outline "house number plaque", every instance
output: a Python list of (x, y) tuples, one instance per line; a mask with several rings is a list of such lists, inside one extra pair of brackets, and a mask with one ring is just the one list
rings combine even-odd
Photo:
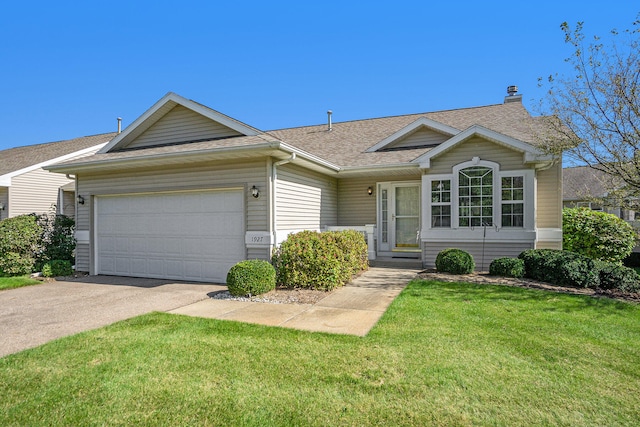
[(271, 246), (273, 242), (273, 238), (272, 234), (266, 231), (247, 231), (245, 235), (245, 243), (248, 248), (258, 248), (267, 247)]

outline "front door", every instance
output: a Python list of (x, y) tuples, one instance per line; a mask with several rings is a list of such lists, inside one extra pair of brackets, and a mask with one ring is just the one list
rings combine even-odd
[(409, 255), (419, 253), (420, 249), (419, 241), (420, 227), (420, 183), (379, 183), (378, 218), (379, 232), (378, 239), (380, 256), (386, 256)]

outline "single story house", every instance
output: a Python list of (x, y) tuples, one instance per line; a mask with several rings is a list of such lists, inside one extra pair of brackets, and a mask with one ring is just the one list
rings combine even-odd
[(85, 202), (77, 207), (77, 269), (97, 274), (224, 282), (230, 266), (243, 259), (269, 259), (275, 246), (292, 233), (304, 230), (355, 228), (367, 234), (370, 258), (416, 258), (426, 267), (433, 266), (435, 257), (443, 248), (458, 247), (473, 253), (479, 268), (485, 269), (495, 257), (516, 256), (527, 248), (560, 248), (562, 243), (561, 221), (562, 197), (561, 159), (541, 152), (534, 144), (542, 122), (530, 115), (521, 103), (521, 95), (510, 94), (503, 103), (479, 107), (332, 123), (330, 111), (325, 124), (263, 131), (173, 93), (168, 93), (93, 156), (45, 167), (52, 172), (76, 175), (78, 194)]
[(75, 159), (94, 154), (116, 135), (116, 132), (61, 141), (13, 148), (0, 151), (0, 220), (20, 215), (35, 213), (39, 214), (48, 212), (55, 208), (57, 213), (74, 217), (75, 211), (75, 180), (69, 177), (44, 170), (43, 168), (52, 164)]
[(577, 166), (575, 167), (568, 167), (563, 169), (563, 206), (572, 208), (577, 207), (584, 207), (613, 214), (627, 221), (635, 221), (637, 213), (632, 210), (622, 208), (608, 197), (610, 188), (616, 188), (615, 179), (601, 171), (587, 166)]

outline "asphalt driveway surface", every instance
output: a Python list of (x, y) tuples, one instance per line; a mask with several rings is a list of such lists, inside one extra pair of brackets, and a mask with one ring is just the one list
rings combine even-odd
[(51, 282), (0, 292), (0, 357), (40, 345), (54, 339), (105, 326), (111, 323), (154, 311), (170, 311), (208, 298), (208, 293), (227, 289), (226, 285), (214, 284), (174, 282), (165, 280), (104, 276), (94, 276), (63, 282)]

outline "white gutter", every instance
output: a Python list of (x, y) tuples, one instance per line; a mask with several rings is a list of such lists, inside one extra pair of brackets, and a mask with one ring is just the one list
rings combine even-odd
[(286, 159), (275, 162), (272, 166), (272, 172), (273, 190), (271, 193), (271, 203), (273, 212), (272, 223), (272, 227), (274, 235), (274, 244), (278, 244), (277, 237), (277, 205), (276, 201), (277, 197), (277, 167), (292, 162), (296, 159), (296, 153), (292, 152), (290, 158)]

